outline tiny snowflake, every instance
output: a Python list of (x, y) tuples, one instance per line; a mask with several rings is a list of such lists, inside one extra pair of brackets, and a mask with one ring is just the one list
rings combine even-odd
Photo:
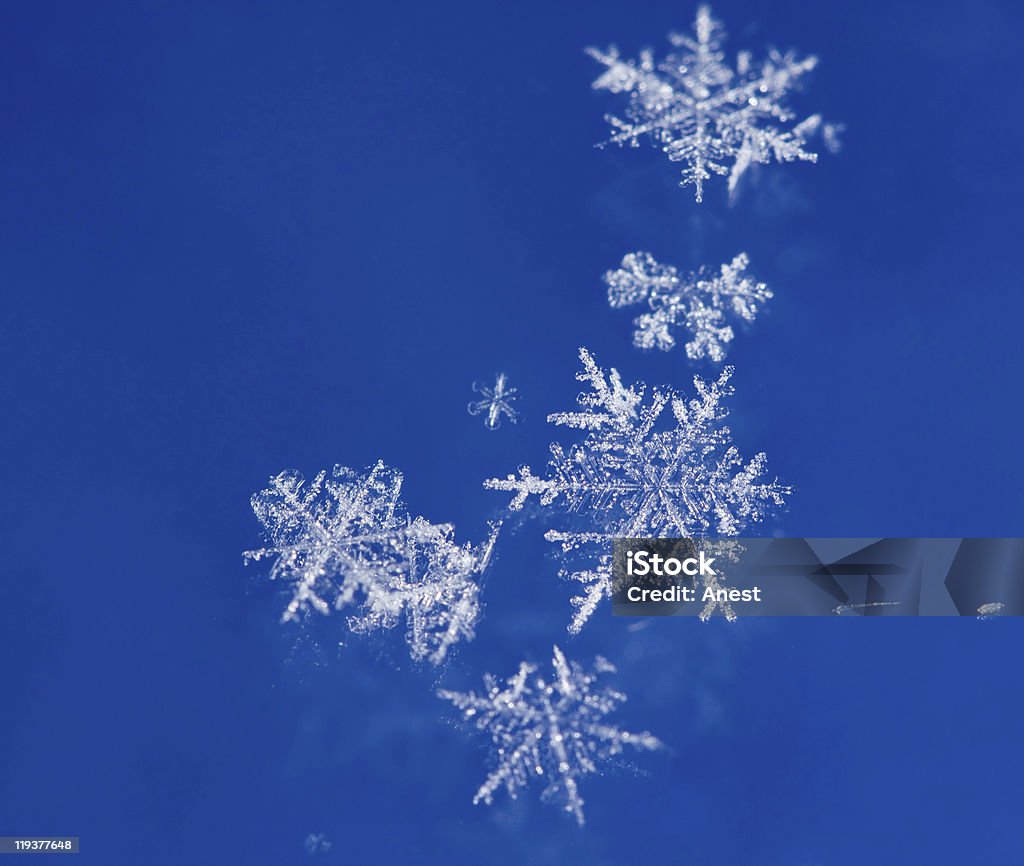
[(473, 384), (473, 391), (481, 395), (483, 399), (469, 403), (467, 408), (470, 415), (485, 414), (485, 426), (492, 431), (500, 426), (502, 414), (514, 424), (520, 417), (511, 404), (519, 399), (517, 389), (508, 387), (507, 378), (503, 372), (496, 375), (495, 385), (490, 387), (477, 382)]
[(794, 114), (785, 104), (786, 95), (818, 62), (814, 56), (799, 60), (791, 51), (784, 54), (772, 50), (764, 62), (755, 63), (748, 52), (739, 53), (735, 68), (727, 64), (721, 47), (726, 35), (706, 5), (697, 12), (692, 34), (672, 34), (668, 37), (674, 49), (658, 63), (650, 50), (642, 51), (638, 61), (623, 60), (614, 45), (605, 51), (590, 47), (586, 52), (606, 68), (592, 87), (628, 96), (624, 117), (606, 116), (612, 128), (611, 142), (636, 147), (642, 138), (649, 138), (674, 162), (683, 163), (681, 186), (694, 185), (697, 202), (702, 201), (704, 183), (714, 175), (729, 175), (728, 188), (732, 196), (743, 173), (753, 164), (799, 160), (814, 162), (818, 156), (805, 148), (810, 137), (820, 131), (829, 150), (835, 149), (839, 127), (825, 124), (817, 113), (795, 124)]
[(332, 847), (332, 843), (324, 834), (318, 833), (309, 833), (304, 842), (304, 848), (307, 853), (311, 855), (324, 854), (328, 853)]
[(488, 566), (498, 527), (494, 526), (488, 540), (478, 547), (456, 545), (451, 524), (433, 524), (421, 517), (409, 517), (399, 497), (403, 475), (379, 462), (364, 473), (337, 465), (331, 474), (322, 471), (309, 484), (296, 472), (284, 472), (270, 479), (269, 486), (252, 497), (252, 506), (267, 534), (270, 546), (245, 553), (247, 562), (273, 558), (270, 577), (290, 583), (292, 595), (281, 620), (292, 621), (309, 609), (328, 615), (333, 610), (352, 609), (346, 624), (357, 633), (394, 627), (404, 615), (411, 657), (438, 665), (457, 641), (472, 638), (479, 613), (479, 586), (474, 578)]
[(475, 727), (490, 734), (495, 750), (496, 766), (477, 791), (472, 802), (492, 804), (494, 792), (503, 786), (512, 798), (535, 779), (546, 785), (541, 798), (559, 801), (566, 812), (572, 814), (580, 825), (584, 824), (583, 802), (578, 783), (585, 774), (597, 773), (599, 763), (621, 753), (626, 746), (651, 751), (662, 747), (660, 740), (646, 732), (637, 734), (623, 731), (604, 719), (627, 699), (624, 694), (595, 684), (600, 674), (614, 672), (615, 668), (601, 657), (596, 658), (593, 672), (586, 671), (576, 662), (568, 662), (560, 648), (554, 646), (552, 663), (554, 676), (548, 681), (533, 664), (522, 662), (517, 673), (501, 685), (493, 675), (485, 675), (486, 693), (439, 691), (439, 697), (452, 702)]
[(486, 488), (514, 493), (510, 508), (519, 511), (530, 496), (537, 496), (541, 505), (586, 518), (587, 527), (548, 531), (544, 537), (560, 546), (567, 558), (596, 545), (602, 549), (591, 568), (563, 570), (563, 575), (584, 585), (583, 593), (572, 600), (576, 610), (568, 630), (576, 634), (612, 589), (610, 542), (613, 538), (732, 537), (766, 518), (774, 507), (782, 505), (791, 489), (775, 480), (762, 480), (768, 460), (763, 452), (745, 462), (732, 440), (723, 400), (734, 392), (728, 383), (733, 371), (727, 366), (714, 382), (694, 377), (695, 397), (688, 400), (670, 388), (654, 388), (645, 402), (646, 386), (641, 383), (626, 388), (614, 367), (606, 374), (585, 348), (579, 352), (583, 368), (576, 378), (591, 388), (576, 398), (583, 411), (549, 414), (549, 423), (586, 431), (583, 441), (567, 449), (554, 442), (546, 476), (535, 475), (528, 465), (520, 467), (519, 474), (485, 481)]
[(760, 306), (773, 296), (767, 286), (745, 273), (750, 261), (745, 253), (739, 253), (730, 263), (722, 264), (717, 274), (705, 270), (683, 277), (676, 268), (658, 262), (647, 252), (637, 252), (625, 255), (619, 269), (606, 272), (603, 279), (607, 288), (609, 304), (613, 309), (642, 303), (651, 310), (635, 319), (634, 344), (640, 348), (670, 350), (676, 342), (671, 329), (681, 328), (689, 332), (691, 339), (685, 346), (687, 356), (692, 359), (707, 357), (716, 362), (724, 360), (727, 345), (734, 337), (734, 330), (727, 322), (727, 315), (731, 314), (748, 322), (754, 321)]

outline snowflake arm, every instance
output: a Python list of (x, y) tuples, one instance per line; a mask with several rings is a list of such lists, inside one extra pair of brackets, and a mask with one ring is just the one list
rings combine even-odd
[(579, 354), (583, 369), (575, 375), (578, 381), (589, 384), (593, 392), (580, 394), (577, 402), (588, 411), (581, 412), (554, 413), (548, 416), (548, 423), (588, 430), (596, 430), (608, 425), (627, 427), (636, 416), (636, 410), (643, 397), (643, 385), (636, 388), (625, 388), (617, 371), (613, 368), (607, 374), (597, 366), (593, 358), (585, 348), (581, 348)]
[(581, 584), (576, 588), (577, 594), (570, 600), (574, 610), (568, 629), (569, 633), (575, 635), (579, 633), (604, 599), (611, 598), (613, 592), (611, 556), (599, 556), (595, 567), (578, 570), (562, 569), (561, 577)]
[(441, 691), (437, 695), (462, 711), (464, 720), (490, 735), (495, 751), (496, 765), (475, 794), (473, 802), (491, 804), (496, 791), (504, 787), (511, 798), (536, 780), (546, 783), (541, 799), (558, 800), (580, 825), (584, 824), (583, 799), (578, 786), (582, 776), (599, 772), (599, 764), (629, 747), (647, 750), (663, 748), (660, 740), (645, 731), (635, 735), (603, 720), (627, 699), (623, 693), (594, 685), (601, 674), (614, 672), (614, 667), (598, 656), (593, 671), (587, 672), (577, 663), (569, 661), (557, 646), (553, 647), (552, 676), (549, 680), (539, 673), (537, 667), (522, 661), (517, 672), (502, 687), (492, 675), (485, 676), (485, 693)]

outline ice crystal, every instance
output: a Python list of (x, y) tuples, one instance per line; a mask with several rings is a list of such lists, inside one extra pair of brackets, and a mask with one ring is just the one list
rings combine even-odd
[(674, 266), (659, 263), (648, 252), (627, 253), (619, 268), (605, 273), (603, 280), (607, 288), (609, 304), (614, 308), (643, 304), (650, 310), (635, 319), (634, 344), (640, 348), (670, 350), (675, 345), (674, 328), (683, 328), (691, 338), (684, 347), (690, 359), (707, 357), (716, 362), (724, 360), (727, 345), (734, 338), (734, 331), (727, 321), (729, 314), (749, 322), (754, 321), (760, 306), (773, 296), (767, 286), (746, 273), (749, 261), (745, 252), (735, 256), (731, 262), (721, 265), (717, 274), (706, 269), (684, 277)]
[(503, 372), (496, 375), (495, 385), (491, 387), (478, 382), (473, 384), (473, 391), (481, 395), (483, 399), (470, 402), (467, 407), (470, 415), (485, 414), (485, 426), (491, 430), (497, 429), (500, 425), (502, 415), (506, 416), (514, 424), (518, 419), (519, 415), (512, 405), (518, 398), (517, 389), (508, 387), (507, 378)]
[(681, 186), (694, 185), (697, 202), (703, 199), (704, 183), (714, 175), (727, 175), (730, 195), (747, 168), (756, 163), (803, 161), (816, 161), (817, 155), (807, 149), (808, 138), (820, 131), (828, 148), (834, 150), (838, 127), (825, 124), (816, 113), (797, 123), (786, 103), (786, 96), (817, 63), (815, 56), (799, 59), (793, 52), (770, 51), (766, 60), (757, 63), (748, 52), (740, 52), (734, 68), (725, 62), (724, 30), (705, 5), (698, 10), (691, 34), (669, 34), (672, 50), (658, 62), (650, 50), (642, 51), (638, 60), (623, 60), (614, 45), (605, 51), (590, 47), (586, 52), (607, 68), (594, 82), (592, 87), (628, 96), (624, 117), (606, 116), (612, 130), (610, 142), (637, 147), (641, 139), (648, 138), (674, 162), (683, 163)]
[(248, 562), (273, 557), (270, 577), (289, 583), (292, 595), (281, 620), (295, 620), (308, 609), (327, 615), (333, 610), (350, 609), (347, 624), (354, 633), (394, 627), (404, 616), (411, 657), (438, 665), (457, 641), (472, 638), (479, 613), (479, 585), (474, 578), (487, 567), (498, 528), (493, 526), (490, 538), (479, 547), (455, 544), (453, 526), (407, 515), (400, 497), (402, 474), (380, 462), (363, 473), (338, 465), (331, 474), (323, 471), (307, 484), (297, 472), (284, 472), (270, 479), (269, 486), (252, 497), (252, 508), (265, 529), (270, 546), (245, 553)]
[(557, 646), (553, 647), (553, 678), (548, 679), (533, 665), (522, 661), (516, 674), (501, 685), (493, 675), (485, 675), (485, 693), (440, 691), (438, 696), (453, 703), (476, 728), (489, 734), (496, 750), (495, 767), (477, 791), (472, 802), (492, 804), (494, 793), (503, 786), (512, 798), (536, 779), (545, 785), (542, 798), (559, 801), (566, 812), (571, 813), (580, 825), (584, 824), (583, 801), (578, 784), (584, 775), (598, 772), (599, 763), (622, 752), (626, 746), (653, 751), (663, 745), (651, 733), (629, 733), (604, 719), (627, 699), (623, 693), (595, 684), (600, 674), (614, 672), (614, 667), (601, 657), (596, 658), (593, 671), (585, 671), (577, 662), (569, 662)]
[(606, 374), (584, 347), (579, 354), (583, 367), (576, 377), (591, 388), (576, 399), (583, 411), (549, 414), (548, 422), (585, 431), (584, 439), (567, 450), (559, 443), (550, 445), (551, 458), (544, 476), (535, 475), (528, 465), (520, 467), (519, 473), (484, 481), (487, 488), (514, 493), (510, 508), (518, 511), (532, 495), (543, 505), (585, 519), (587, 527), (548, 531), (544, 537), (560, 546), (567, 558), (598, 548), (592, 567), (562, 573), (583, 585), (582, 593), (572, 600), (576, 609), (569, 630), (577, 633), (612, 589), (609, 541), (616, 537), (682, 537), (735, 536), (767, 517), (773, 507), (782, 505), (791, 489), (774, 480), (763, 481), (767, 460), (763, 452), (744, 462), (725, 423), (728, 412), (722, 401), (731, 394), (732, 367), (726, 367), (714, 382), (694, 377), (696, 396), (688, 400), (671, 388), (652, 388), (646, 401), (647, 388), (641, 382), (627, 388), (614, 368)]

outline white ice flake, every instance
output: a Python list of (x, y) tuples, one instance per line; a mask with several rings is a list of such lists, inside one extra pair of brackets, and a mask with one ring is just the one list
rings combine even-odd
[(734, 331), (727, 319), (731, 316), (750, 322), (755, 320), (758, 310), (773, 295), (766, 285), (747, 274), (749, 259), (745, 253), (740, 253), (729, 262), (721, 265), (717, 273), (706, 269), (684, 276), (675, 267), (657, 262), (650, 253), (640, 251), (626, 255), (618, 269), (606, 272), (603, 278), (610, 306), (616, 308), (640, 304), (649, 310), (635, 319), (634, 344), (643, 349), (656, 348), (667, 351), (676, 345), (673, 329), (683, 329), (691, 336), (685, 347), (686, 355), (693, 360), (707, 357), (716, 362), (724, 361), (727, 345), (734, 338)]
[[(562, 574), (584, 586), (573, 602), (576, 609), (569, 630), (576, 634), (611, 590), (610, 540), (616, 537), (689, 538), (732, 537), (764, 519), (785, 500), (791, 489), (775, 480), (764, 480), (768, 458), (761, 452), (746, 462), (732, 441), (724, 399), (732, 394), (730, 366), (711, 382), (694, 377), (696, 396), (688, 400), (671, 388), (651, 388), (649, 396), (642, 382), (626, 388), (616, 370), (602, 371), (586, 349), (579, 350), (583, 369), (576, 377), (591, 388), (576, 399), (583, 411), (549, 414), (548, 422), (585, 431), (582, 441), (567, 448), (554, 442), (546, 474), (539, 476), (523, 465), (518, 474), (484, 481), (487, 488), (514, 493), (510, 508), (520, 510), (530, 496), (537, 496), (542, 506), (558, 509), (575, 519), (572, 527), (547, 531), (546, 539), (559, 544), (570, 565)], [(587, 568), (577, 568), (575, 559), (584, 552), (591, 558)]]
[(595, 684), (600, 674), (614, 672), (614, 667), (601, 657), (596, 658), (593, 671), (585, 671), (578, 663), (569, 661), (557, 646), (553, 647), (553, 677), (549, 679), (533, 665), (522, 661), (516, 674), (502, 684), (491, 674), (485, 675), (485, 693), (440, 691), (438, 697), (452, 702), (476, 728), (489, 734), (495, 749), (495, 767), (478, 790), (472, 802), (492, 804), (494, 793), (503, 786), (512, 798), (534, 781), (545, 785), (542, 798), (556, 801), (582, 825), (584, 801), (578, 787), (582, 776), (599, 772), (599, 764), (629, 747), (653, 751), (663, 745), (650, 733), (629, 733), (604, 719), (627, 699), (623, 693)]
[(497, 429), (500, 425), (502, 416), (506, 416), (512, 423), (516, 422), (519, 416), (512, 404), (518, 400), (517, 388), (508, 387), (507, 376), (503, 373), (498, 373), (493, 387), (477, 382), (473, 383), (473, 391), (481, 395), (482, 399), (470, 402), (467, 407), (469, 414), (475, 416), (481, 414), (485, 415), (484, 425), (491, 430)]
[(766, 60), (756, 63), (748, 52), (740, 52), (734, 66), (727, 64), (722, 45), (726, 34), (707, 6), (699, 7), (691, 34), (669, 34), (672, 49), (663, 60), (656, 61), (651, 50), (642, 51), (637, 61), (623, 59), (614, 45), (605, 51), (590, 47), (586, 52), (607, 68), (594, 82), (592, 87), (626, 95), (628, 101), (623, 117), (606, 116), (612, 130), (610, 142), (637, 147), (641, 139), (648, 138), (674, 162), (683, 164), (681, 186), (694, 185), (697, 201), (702, 201), (704, 183), (714, 175), (727, 175), (730, 194), (734, 194), (738, 181), (751, 164), (800, 160), (814, 162), (818, 156), (806, 147), (809, 138), (820, 131), (829, 150), (835, 149), (839, 127), (824, 123), (816, 113), (798, 122), (786, 103), (787, 95), (818, 62), (814, 56), (801, 59), (791, 52), (770, 51)]
[(322, 471), (308, 484), (297, 472), (284, 472), (270, 479), (269, 486), (252, 497), (252, 506), (270, 541), (267, 547), (245, 553), (247, 562), (273, 558), (270, 577), (289, 583), (292, 597), (281, 619), (294, 620), (309, 609), (328, 615), (332, 610), (349, 610), (348, 627), (355, 632), (392, 628), (404, 617), (411, 657), (439, 665), (456, 642), (472, 638), (479, 613), (479, 586), (475, 578), (487, 567), (498, 528), (494, 526), (488, 541), (477, 547), (455, 544), (453, 527), (408, 515), (399, 497), (403, 475), (380, 462), (363, 473), (337, 465), (331, 474)]

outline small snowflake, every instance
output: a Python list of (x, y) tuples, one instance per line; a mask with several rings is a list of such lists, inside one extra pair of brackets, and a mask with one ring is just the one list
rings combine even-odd
[(638, 304), (646, 305), (650, 311), (635, 318), (634, 344), (643, 349), (656, 348), (666, 351), (674, 347), (676, 341), (671, 331), (676, 327), (688, 331), (691, 338), (685, 345), (687, 356), (692, 359), (707, 357), (716, 362), (724, 360), (727, 345), (734, 337), (733, 328), (726, 322), (729, 314), (748, 322), (754, 321), (760, 307), (773, 296), (767, 286), (747, 274), (748, 258), (745, 252), (735, 256), (731, 262), (721, 265), (717, 274), (706, 269), (685, 277), (674, 267), (657, 262), (648, 252), (637, 252), (625, 255), (619, 269), (606, 272), (603, 278), (611, 307), (618, 308)]
[(511, 404), (519, 399), (517, 389), (508, 387), (507, 377), (503, 372), (496, 375), (495, 385), (490, 387), (477, 382), (473, 384), (473, 391), (483, 396), (482, 400), (470, 402), (467, 407), (470, 415), (485, 414), (484, 424), (490, 430), (496, 430), (500, 425), (502, 415), (506, 416), (514, 424), (520, 416)]
[(517, 673), (500, 686), (494, 675), (485, 675), (486, 693), (439, 691), (439, 697), (452, 702), (475, 727), (490, 734), (495, 750), (496, 766), (478, 790), (472, 802), (492, 804), (494, 792), (503, 787), (514, 800), (519, 790), (538, 780), (546, 786), (541, 798), (558, 800), (565, 811), (573, 815), (581, 826), (584, 822), (583, 801), (578, 783), (585, 774), (597, 773), (599, 763), (622, 752), (626, 746), (637, 749), (654, 750), (663, 747), (659, 740), (647, 732), (630, 734), (604, 719), (627, 699), (623, 693), (594, 685), (600, 675), (616, 669), (599, 656), (592, 672), (585, 671), (577, 662), (569, 662), (561, 650), (554, 646), (552, 663), (554, 675), (550, 680), (538, 672), (537, 666), (522, 661)]
[(612, 130), (610, 142), (637, 147), (641, 139), (649, 138), (673, 162), (683, 163), (681, 186), (694, 185), (697, 202), (702, 201), (704, 183), (714, 175), (729, 175), (728, 186), (731, 196), (744, 172), (753, 164), (799, 160), (814, 162), (818, 155), (806, 148), (809, 137), (821, 131), (828, 150), (836, 149), (839, 126), (825, 124), (817, 113), (795, 124), (794, 114), (786, 105), (786, 97), (804, 75), (817, 65), (817, 57), (797, 58), (795, 54), (770, 51), (766, 60), (757, 64), (746, 51), (739, 54), (734, 68), (724, 62), (724, 30), (705, 5), (697, 13), (692, 34), (670, 34), (673, 49), (660, 63), (650, 50), (642, 51), (638, 61), (623, 60), (614, 45), (605, 51), (589, 47), (587, 53), (607, 68), (592, 87), (628, 96), (624, 117), (606, 116)]

